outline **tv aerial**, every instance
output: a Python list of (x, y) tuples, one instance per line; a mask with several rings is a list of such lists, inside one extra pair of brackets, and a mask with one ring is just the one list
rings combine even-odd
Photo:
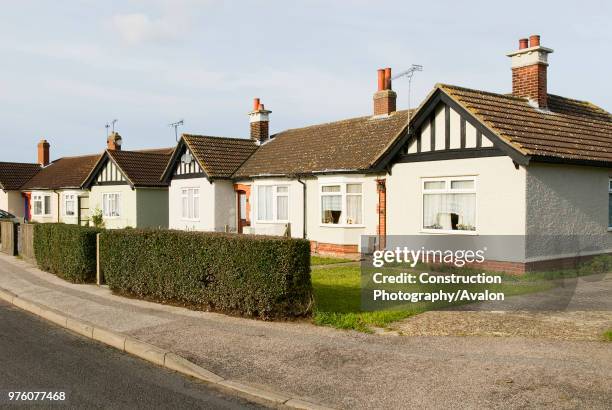
[(410, 113), (411, 103), (411, 85), (412, 79), (416, 71), (423, 71), (423, 66), (416, 64), (412, 64), (410, 68), (392, 77), (391, 80), (394, 80), (402, 78), (408, 78), (408, 114), (409, 120), (411, 115)]
[(168, 126), (174, 128), (175, 137), (175, 141), (178, 142), (178, 127), (184, 125), (184, 120), (182, 119), (178, 121), (170, 124)]

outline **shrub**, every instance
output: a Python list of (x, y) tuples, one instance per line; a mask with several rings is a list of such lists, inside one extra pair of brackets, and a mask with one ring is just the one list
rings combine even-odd
[(130, 229), (107, 231), (100, 236), (100, 250), (101, 266), (106, 282), (113, 291), (137, 296), (164, 303), (178, 304), (198, 309), (211, 310), (265, 319), (294, 317), (307, 315), (311, 312), (312, 298), (312, 287), (310, 275), (310, 246), (307, 240), (247, 235), (159, 230), (142, 230)]
[(47, 223), (34, 225), (34, 253), (39, 268), (52, 273), (69, 281), (77, 283), (96, 281), (96, 235), (101, 230), (93, 228), (57, 223)]

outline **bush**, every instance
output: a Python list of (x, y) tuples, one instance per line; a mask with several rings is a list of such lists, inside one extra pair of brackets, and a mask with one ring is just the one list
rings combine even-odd
[(40, 269), (50, 272), (71, 282), (79, 283), (96, 281), (96, 235), (101, 230), (82, 226), (57, 223), (45, 223), (34, 225), (34, 251), (36, 260)]
[(218, 311), (263, 319), (296, 317), (310, 314), (313, 299), (310, 272), (310, 246), (307, 240), (247, 235), (159, 230), (129, 230), (105, 231), (100, 238), (101, 268), (107, 284), (114, 291), (165, 303), (178, 304), (198, 309)]

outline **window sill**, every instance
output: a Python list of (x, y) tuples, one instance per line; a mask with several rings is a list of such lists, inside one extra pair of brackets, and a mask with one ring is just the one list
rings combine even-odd
[(431, 234), (455, 235), (460, 235), (475, 236), (479, 235), (477, 231), (459, 230), (448, 230), (428, 229), (421, 229), (420, 233)]
[(185, 218), (181, 218), (181, 221), (186, 222), (200, 222), (200, 219), (193, 219)]
[(285, 221), (280, 220), (278, 221), (262, 221), (258, 220), (254, 223), (259, 224), (286, 224), (291, 223), (287, 220)]

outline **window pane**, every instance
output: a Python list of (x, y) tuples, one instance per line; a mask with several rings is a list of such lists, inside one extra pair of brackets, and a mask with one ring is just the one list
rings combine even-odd
[(362, 188), (361, 184), (347, 184), (347, 193), (360, 193), (362, 192)]
[(273, 186), (258, 186), (258, 202), (257, 200), (258, 207), (258, 219), (263, 221), (267, 221), (272, 220), (272, 209), (273, 203), (272, 190)]
[(322, 223), (332, 224), (336, 224), (340, 223), (341, 216), (342, 210), (342, 195), (326, 195), (321, 197), (322, 205)]
[(362, 224), (362, 199), (361, 195), (348, 195), (347, 198), (347, 224)]
[(437, 189), (445, 189), (445, 181), (426, 181), (424, 184), (424, 189), (428, 190)]
[(49, 196), (44, 196), (44, 213), (46, 214), (50, 214), (51, 212), (51, 197)]
[(474, 181), (472, 180), (457, 180), (455, 181), (451, 181), (451, 189), (474, 189)]
[(467, 194), (429, 194), (423, 196), (423, 228), (428, 229), (457, 230), (465, 230), (472, 231), (476, 230), (475, 217), (476, 194), (471, 193)]
[(288, 196), (277, 196), (277, 220), (288, 220)]
[(287, 193), (288, 191), (288, 187), (286, 186), (278, 186), (277, 189), (277, 193)]
[(199, 189), (194, 189), (193, 192), (193, 202), (192, 206), (193, 210), (191, 218), (195, 219), (199, 219)]
[(334, 185), (332, 186), (323, 186), (322, 188), (322, 192), (339, 192), (341, 191), (340, 187), (341, 189), (340, 185)]
[(186, 190), (183, 190), (182, 203), (182, 218), (189, 218), (188, 206), (189, 200), (188, 195), (186, 195)]

